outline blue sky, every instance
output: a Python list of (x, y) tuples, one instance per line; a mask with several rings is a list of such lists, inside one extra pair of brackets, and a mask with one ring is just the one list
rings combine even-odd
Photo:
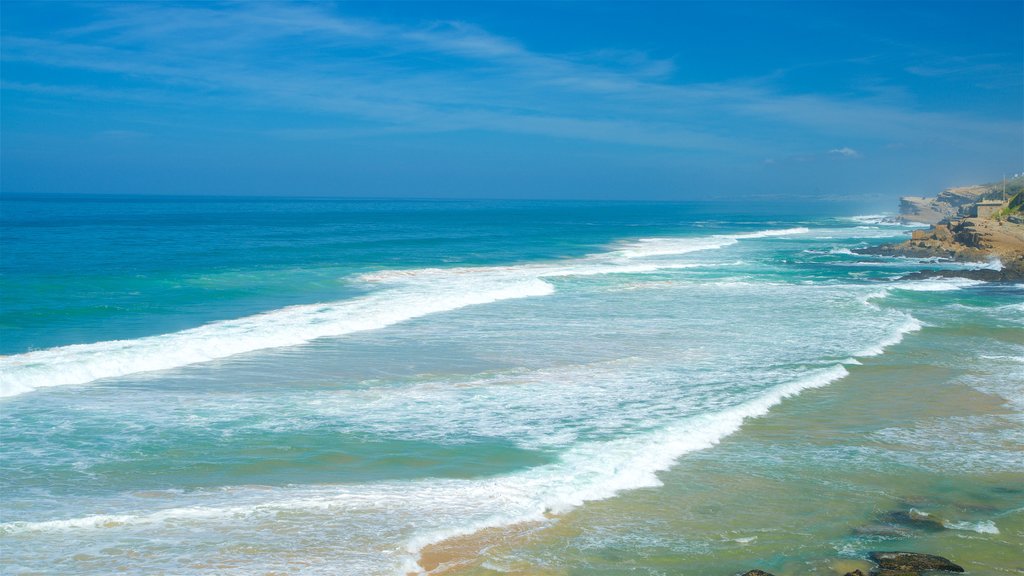
[(643, 199), (812, 199), (875, 202), (882, 206), (903, 194), (931, 194), (944, 187), (991, 180), (1024, 168), (1024, 2), (834, 2), (302, 3), (6, 2), (2, 3), (2, 192), (7, 193), (237, 194), (439, 197)]

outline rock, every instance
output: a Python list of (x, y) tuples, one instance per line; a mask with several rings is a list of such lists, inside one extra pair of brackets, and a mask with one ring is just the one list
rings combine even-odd
[(903, 538), (910, 537), (913, 533), (911, 530), (905, 527), (888, 524), (878, 524), (876, 523), (857, 527), (853, 529), (854, 535), (871, 537), (881, 539), (890, 538)]
[(770, 573), (758, 569), (754, 569), (747, 572), (740, 576), (775, 576)]
[(1012, 282), (1020, 279), (1019, 273), (1015, 271), (996, 270), (988, 269), (976, 269), (974, 270), (924, 270), (905, 275), (899, 278), (899, 280), (917, 280), (933, 278), (964, 278), (989, 282)]
[(847, 572), (844, 576), (865, 576), (863, 572), (859, 569), (857, 569), (851, 572)]
[(952, 572), (965, 572), (962, 567), (941, 556), (907, 552), (876, 552), (869, 552), (869, 558), (877, 564), (879, 569), (872, 571), (872, 576), (915, 576), (924, 571), (934, 570)]
[(901, 510), (889, 512), (880, 517), (882, 521), (888, 524), (892, 524), (901, 525), (923, 530), (934, 531), (946, 530), (942, 521), (928, 514), (920, 512), (914, 509), (906, 510)]

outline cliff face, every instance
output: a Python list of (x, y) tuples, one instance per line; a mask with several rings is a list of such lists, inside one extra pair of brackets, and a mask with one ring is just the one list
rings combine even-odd
[(903, 220), (928, 224), (935, 224), (944, 219), (952, 217), (955, 213), (955, 209), (949, 205), (937, 203), (935, 199), (920, 197), (908, 197), (900, 198), (900, 215)]
[(1024, 278), (1024, 221), (1021, 217), (1024, 206), (1024, 177), (1018, 177), (1006, 183), (1005, 189), (1010, 201), (991, 217), (980, 218), (967, 216), (974, 204), (982, 200), (1002, 199), (1004, 195), (1004, 184), (952, 188), (945, 190), (934, 199), (911, 197), (901, 199), (901, 215), (906, 220), (933, 224), (928, 230), (915, 230), (909, 241), (858, 250), (859, 253), (920, 258), (941, 258), (964, 261), (982, 261), (997, 258), (1002, 262), (1002, 270), (936, 270), (919, 272), (914, 277), (945, 276), (961, 276), (990, 281), (1019, 281)]
[(1002, 199), (1005, 187), (1007, 195), (1011, 196), (1024, 188), (1024, 177), (1016, 177), (1005, 182), (949, 188), (932, 198), (906, 196), (901, 198), (900, 209), (901, 217), (906, 221), (935, 224), (945, 219), (969, 216), (968, 209), (981, 200)]

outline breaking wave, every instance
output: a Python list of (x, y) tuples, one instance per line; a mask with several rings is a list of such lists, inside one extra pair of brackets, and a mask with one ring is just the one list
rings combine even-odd
[(133, 339), (69, 345), (0, 358), (0, 397), (19, 395), (42, 387), (82, 384), (102, 379), (180, 367), (265, 349), (301, 345), (316, 339), (378, 329), (421, 316), (510, 299), (550, 295), (556, 288), (543, 278), (563, 276), (638, 273), (695, 266), (691, 263), (643, 259), (720, 248), (748, 239), (806, 233), (807, 227), (739, 234), (686, 238), (649, 238), (623, 244), (608, 252), (560, 262), (493, 267), (402, 270), (385, 271), (359, 276), (363, 282), (386, 284), (380, 291), (346, 301), (293, 306), (241, 318), (215, 322), (178, 332)]

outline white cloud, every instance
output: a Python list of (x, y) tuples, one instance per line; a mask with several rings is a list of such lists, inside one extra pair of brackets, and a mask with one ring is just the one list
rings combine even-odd
[(857, 158), (861, 156), (859, 152), (851, 148), (847, 147), (842, 147), (829, 150), (829, 154), (842, 156), (849, 158)]

